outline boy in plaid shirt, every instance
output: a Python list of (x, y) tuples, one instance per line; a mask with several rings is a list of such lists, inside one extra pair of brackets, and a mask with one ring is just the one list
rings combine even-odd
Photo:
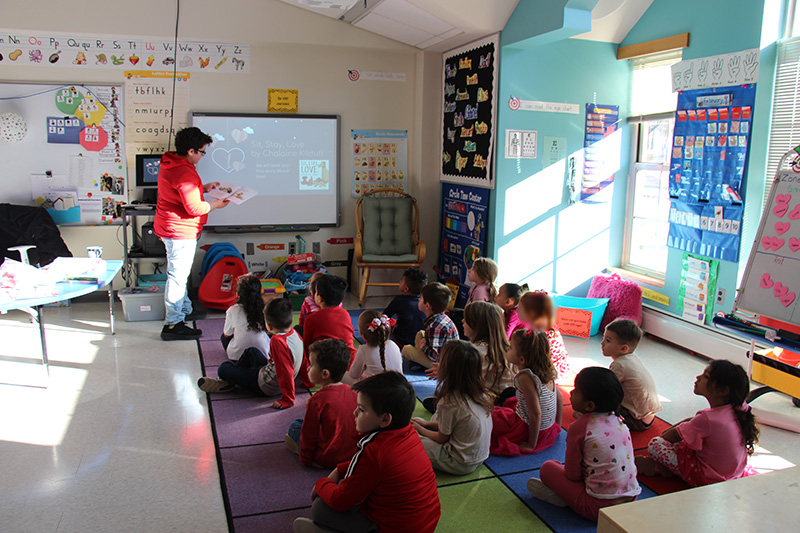
[(459, 339), (457, 328), (450, 318), (444, 314), (452, 296), (450, 289), (443, 284), (434, 282), (423, 287), (418, 307), (427, 317), (424, 325), (425, 329), (417, 333), (414, 346), (406, 345), (403, 349), (402, 354), (405, 359), (418, 364), (427, 369), (432, 367), (434, 363), (438, 363), (440, 350), (447, 341)]

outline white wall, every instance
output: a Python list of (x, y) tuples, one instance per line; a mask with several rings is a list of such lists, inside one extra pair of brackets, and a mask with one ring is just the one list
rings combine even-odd
[[(437, 176), (441, 54), (421, 51), (334, 20), (272, 0), (182, 0), (178, 39), (250, 44), (250, 74), (191, 73), (190, 108), (197, 111), (266, 112), (267, 88), (299, 89), (300, 113), (340, 114), (342, 118), (342, 141), (341, 226), (302, 235), (309, 244), (320, 241), (323, 259), (346, 259), (347, 245), (327, 246), (329, 238), (355, 236), (354, 201), (350, 196), (352, 169), (348, 138), (350, 129), (404, 129), (409, 131), (409, 191), (419, 199), (421, 211), (421, 231), (430, 251), (426, 265), (433, 265), (437, 257), (439, 216), (439, 185)], [(133, 4), (95, 0), (83, 0), (77, 5), (55, 0), (31, 0), (22, 8), (9, 2), (0, 3), (0, 24), (4, 29), (49, 31), (171, 38), (175, 23), (175, 3), (152, 0), (142, 0)], [(4, 81), (87, 82), (122, 82), (122, 73), (93, 69), (23, 67), (4, 65), (0, 67)], [(122, 258), (121, 233), (118, 226), (108, 227), (62, 227), (63, 237), (74, 254), (83, 255), (86, 245), (104, 245), (104, 258)], [(202, 235), (201, 242), (231, 241), (244, 252), (244, 243), (287, 243), (295, 239), (293, 234)], [(348, 67), (364, 71), (405, 72), (406, 82), (367, 81), (349, 82), (346, 76)], [(389, 280), (397, 277), (397, 271), (387, 274)], [(274, 257), (286, 252), (268, 252)], [(343, 268), (333, 272), (345, 276)], [(125, 10), (121, 5), (136, 6)]]

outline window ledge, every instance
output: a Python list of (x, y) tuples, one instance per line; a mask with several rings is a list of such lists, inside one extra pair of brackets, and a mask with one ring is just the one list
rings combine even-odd
[(665, 280), (623, 268), (615, 267), (607, 267), (606, 270), (634, 280), (654, 286), (662, 288), (665, 286)]

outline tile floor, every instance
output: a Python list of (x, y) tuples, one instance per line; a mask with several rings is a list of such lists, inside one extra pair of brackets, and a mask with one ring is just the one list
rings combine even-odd
[[(196, 342), (164, 342), (159, 339), (160, 322), (123, 322), (121, 307), (117, 301), (117, 335), (108, 335), (108, 305), (101, 295), (92, 295), (63, 308), (46, 308), (45, 319), (51, 365), (48, 389), (0, 384), (0, 530), (5, 532), (180, 531), (225, 532), (227, 528), (205, 395), (194, 385), (201, 372)], [(677, 421), (706, 406), (703, 399), (691, 394), (693, 378), (704, 369), (704, 360), (648, 337), (637, 350), (653, 373), (664, 401), (663, 419)], [(38, 330), (21, 311), (0, 316), (0, 382), (45, 382), (42, 368), (35, 363), (40, 356)], [(763, 426), (760, 450), (752, 463), (759, 469), (779, 469), (800, 463), (799, 435)], [(575, 367), (608, 363), (600, 354), (599, 339), (565, 339)], [(800, 413), (783, 394), (771, 393), (756, 400), (755, 406), (800, 418)], [(369, 298), (367, 308), (383, 307), (387, 298)], [(348, 296), (345, 307), (356, 308), (355, 299)]]

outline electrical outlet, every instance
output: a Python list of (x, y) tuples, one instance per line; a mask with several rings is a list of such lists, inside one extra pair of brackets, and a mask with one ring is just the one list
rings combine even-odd
[(247, 244), (246, 242), (246, 255), (254, 255), (254, 243), (252, 243), (248, 242)]
[(288, 255), (292, 255), (296, 254), (296, 249), (297, 243), (294, 241), (288, 243)]
[(321, 243), (319, 242), (313, 242), (312, 245), (312, 252), (316, 254), (320, 254), (321, 252)]
[(725, 300), (725, 289), (717, 289), (716, 303), (723, 305)]

